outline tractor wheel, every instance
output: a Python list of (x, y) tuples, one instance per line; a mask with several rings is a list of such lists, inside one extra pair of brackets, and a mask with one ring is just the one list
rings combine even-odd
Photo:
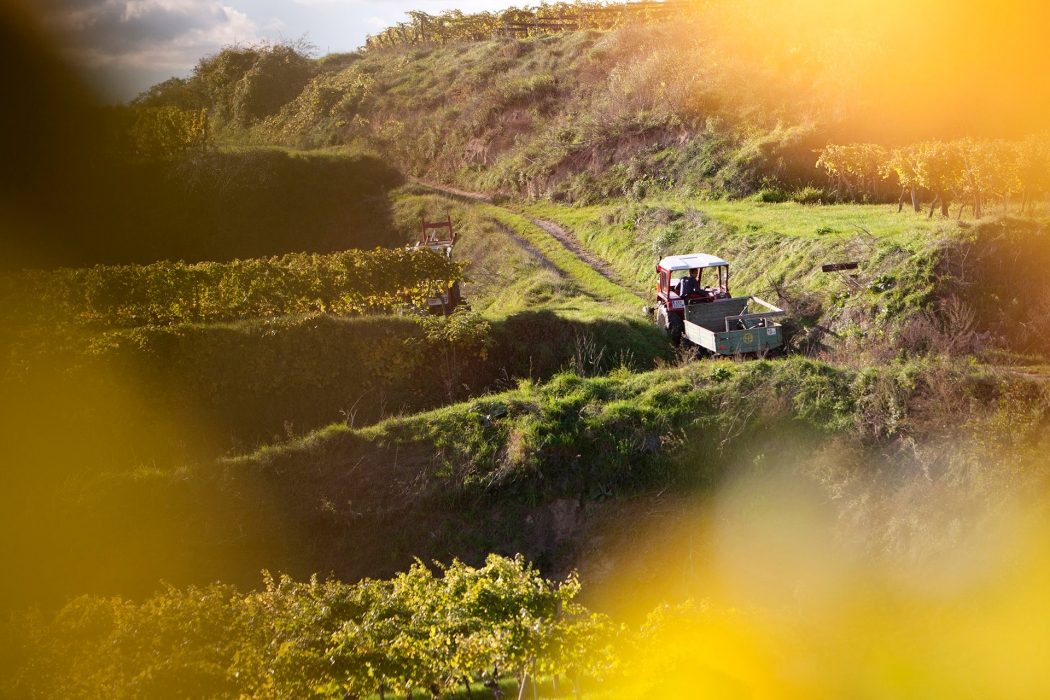
[(678, 346), (684, 333), (684, 323), (683, 319), (673, 314), (669, 314), (665, 306), (660, 306), (657, 313), (657, 325), (667, 336), (674, 346)]

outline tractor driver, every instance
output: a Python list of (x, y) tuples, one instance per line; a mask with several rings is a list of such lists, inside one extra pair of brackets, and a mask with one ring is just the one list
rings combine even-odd
[(697, 278), (699, 270), (695, 268), (689, 270), (688, 276), (682, 278), (679, 289), (679, 296), (684, 297), (690, 295), (701, 294), (702, 290), (698, 282)]

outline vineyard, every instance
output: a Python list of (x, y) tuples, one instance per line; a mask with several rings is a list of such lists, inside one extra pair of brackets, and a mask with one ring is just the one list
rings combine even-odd
[(610, 30), (635, 24), (643, 25), (681, 18), (694, 13), (694, 6), (685, 0), (670, 0), (659, 2), (644, 1), (615, 4), (599, 2), (551, 3), (542, 2), (538, 7), (512, 7), (496, 12), (466, 13), (455, 9), (433, 15), (420, 11), (408, 11), (411, 22), (399, 22), (377, 34), (367, 36), (365, 48), (371, 52), (395, 48), (441, 46), (452, 43), (476, 41), (501, 37), (524, 38), (541, 36), (554, 33), (587, 30)]
[(948, 217), (951, 204), (959, 203), (958, 218), (968, 205), (975, 219), (983, 216), (988, 206), (998, 201), (1004, 214), (1009, 212), (1010, 201), (1019, 199), (1019, 210), (1022, 215), (1030, 210), (1036, 201), (1050, 190), (1050, 136), (1034, 135), (1020, 141), (992, 140), (967, 138), (948, 142), (930, 141), (889, 150), (877, 144), (828, 145), (820, 153), (816, 166), (824, 169), (841, 197), (843, 186), (853, 201), (861, 197), (880, 202), (885, 193), (880, 194), (879, 184), (887, 181), (900, 187), (899, 212), (908, 195), (916, 212), (920, 210), (921, 190), (932, 196), (929, 213), (931, 218), (938, 204), (943, 215)]
[[(224, 45), (125, 104), (103, 107), (37, 79), (16, 100), (14, 136), (31, 144), (4, 161), (0, 229), (20, 234), (0, 260), (0, 700), (300, 700), (594, 700), (1041, 697), (1050, 683), (1050, 459), (1050, 280), (1050, 134), (1045, 107), (1048, 9), (936, 7), (924, 2), (847, 3), (711, 0), (580, 1), (482, 11), (411, 11), (352, 51), (323, 55), (305, 38)], [(658, 260), (699, 251), (730, 261), (729, 295), (758, 297), (782, 310), (780, 353), (716, 358), (670, 340), (653, 317)], [(456, 234), (454, 260), (417, 245), (421, 222), (451, 221)], [(425, 313), (427, 301), (458, 281), (465, 303), (449, 316)]]
[(378, 249), (371, 251), (350, 251), (328, 254), (289, 254), (278, 257), (220, 263), (191, 264), (160, 262), (149, 265), (99, 266), (92, 268), (21, 272), (0, 277), (0, 297), (5, 311), (0, 323), (12, 328), (20, 324), (43, 326), (73, 324), (98, 330), (184, 323), (215, 323), (317, 312), (345, 315), (390, 309), (405, 304), (422, 305), (442, 285), (463, 279), (463, 266), (428, 250)]
[(552, 584), (521, 559), (490, 556), (483, 567), (474, 568), (455, 561), (437, 574), (419, 562), (391, 580), (365, 580), (355, 584), (267, 578), (261, 591), (243, 594), (227, 584), (181, 590), (170, 587), (139, 604), (118, 598), (77, 597), (54, 615), (25, 614), (7, 630), (0, 669), (14, 656), (29, 654), (36, 660), (32, 667), (2, 674), (0, 693), (34, 696), (99, 698), (254, 697), (365, 697), (386, 692), (437, 698), (446, 690), (500, 682), (501, 673), (522, 682), (537, 675), (583, 679), (602, 675), (615, 665), (613, 649), (624, 632), (605, 617), (590, 612), (574, 600), (581, 587), (575, 578)]

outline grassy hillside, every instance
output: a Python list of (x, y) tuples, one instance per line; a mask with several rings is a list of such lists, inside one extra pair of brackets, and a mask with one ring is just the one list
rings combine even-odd
[[(805, 108), (792, 102), (787, 87), (741, 59), (738, 78), (724, 66), (701, 68), (699, 74), (688, 75), (674, 67), (681, 47), (703, 67), (717, 51), (718, 40), (698, 25), (688, 24), (628, 28), (614, 32), (575, 32), (523, 40), (501, 39), (440, 47), (369, 53), (341, 73), (318, 77), (278, 114), (253, 128), (256, 139), (307, 147), (337, 143), (369, 143), (394, 156), (411, 173), (456, 181), (478, 189), (583, 202), (614, 196), (630, 196), (648, 189), (684, 188), (693, 192), (739, 193), (751, 191), (775, 174), (801, 182), (816, 178), (807, 150), (814, 141), (802, 117)], [(691, 94), (702, 82), (709, 86), (701, 95)], [(777, 88), (765, 91), (747, 80)], [(795, 116), (783, 122), (785, 110)]]
[[(786, 307), (798, 347), (832, 353), (837, 346), (841, 360), (880, 363), (903, 353), (968, 353), (997, 347), (1021, 355), (1046, 355), (1046, 348), (1028, 328), (1046, 317), (1047, 284), (1038, 270), (1049, 262), (1046, 218), (990, 217), (957, 221), (933, 219), (888, 205), (808, 205), (754, 201), (714, 201), (681, 197), (643, 203), (615, 202), (583, 208), (538, 203), (524, 206), (524, 213), (558, 222), (572, 230), (585, 248), (609, 263), (625, 279), (652, 286), (654, 262), (664, 255), (701, 251), (712, 252), (730, 261), (733, 294), (755, 294)], [(838, 274), (821, 273), (822, 263), (859, 261), (851, 283)]]
[[(242, 457), (170, 470), (154, 467), (67, 482), (51, 506), (6, 510), (16, 521), (39, 524), (13, 551), (17, 561), (36, 551), (34, 572), (69, 570), (69, 561), (85, 558), (94, 565), (35, 583), (34, 595), (90, 590), (149, 591), (159, 578), (176, 583), (218, 579), (252, 586), (260, 567), (300, 575), (329, 570), (346, 579), (396, 572), (417, 557), (480, 561), (487, 552), (523, 553), (549, 574), (581, 565), (580, 537), (607, 511), (614, 514), (640, 492), (702, 493), (765, 458), (771, 467), (801, 461), (805, 474), (833, 494), (853, 494), (841, 502), (844, 536), (861, 537), (876, 557), (881, 546), (939, 548), (942, 535), (927, 531), (922, 518), (904, 527), (891, 495), (907, 487), (937, 460), (941, 445), (956, 444), (958, 456), (936, 468), (935, 482), (952, 493), (953, 503), (929, 502), (947, 528), (955, 509), (1005, 497), (1014, 487), (1042, 480), (1043, 388), (1038, 383), (936, 362), (860, 372), (796, 359), (777, 362), (703, 363), (636, 374), (623, 367), (600, 379), (562, 373), (548, 383), (521, 382), (517, 389), (415, 415), (391, 418), (368, 428), (340, 425)], [(880, 470), (916, 475), (894, 483), (871, 478)], [(850, 531), (847, 524), (860, 517), (869, 529)], [(914, 454), (903, 447), (917, 441), (925, 446)], [(25, 584), (17, 579), (8, 582), (10, 594)], [(959, 426), (966, 425), (971, 437), (960, 440)]]
[[(1025, 350), (999, 329), (1010, 327), (1001, 305), (977, 306), (988, 275), (1016, 276), (1030, 300), (1045, 292), (1036, 274), (1044, 234), (1039, 224), (1010, 220), (965, 227), (875, 208), (667, 200), (655, 206), (626, 203), (581, 209), (533, 204), (524, 214), (562, 222), (622, 277), (643, 287), (658, 256), (697, 249), (717, 251), (732, 260), (736, 292), (761, 293), (788, 306), (797, 349), (833, 359), (851, 368), (796, 363), (704, 366), (636, 375), (677, 359), (654, 326), (639, 313), (641, 299), (597, 273), (520, 213), (410, 185), (392, 193), (390, 208), (397, 238), (411, 240), (421, 216), (432, 221), (452, 215), (461, 236), (455, 256), (470, 263), (465, 293), (473, 310), (469, 334), (458, 338), (408, 317), (339, 318), (323, 314), (225, 324), (132, 328), (68, 338), (34, 337), (12, 346), (3, 387), (7, 438), (21, 470), (11, 475), (12, 504), (63, 483), (62, 515), (17, 511), (28, 522), (54, 521), (56, 527), (17, 547), (14, 557), (50, 553), (33, 566), (64, 567), (110, 547), (105, 574), (91, 567), (58, 589), (144, 590), (159, 576), (187, 582), (213, 577), (248, 582), (261, 565), (302, 574), (330, 568), (349, 577), (394, 571), (415, 556), (479, 558), (487, 551), (524, 552), (550, 569), (563, 570), (575, 563), (582, 507), (670, 484), (684, 492), (719, 481), (724, 466), (735, 462), (741, 420), (750, 426), (767, 402), (777, 414), (760, 432), (792, 454), (797, 445), (826, 445), (827, 433), (877, 441), (893, 438), (911, 418), (900, 402), (924, 405), (940, 371), (976, 393), (976, 412), (995, 410), (1000, 380), (967, 378), (971, 370), (898, 364), (938, 356), (996, 357), (989, 349)], [(861, 292), (850, 297), (842, 279), (815, 271), (820, 261), (859, 258)], [(1004, 256), (1001, 247), (1019, 239), (1034, 252), (1030, 261)], [(610, 377), (582, 383), (581, 403), (545, 405), (575, 392), (580, 377)], [(277, 474), (315, 476), (259, 482), (272, 460)], [(122, 536), (116, 523), (142, 523), (133, 537)], [(685, 474), (675, 465), (679, 448), (693, 461)], [(977, 314), (961, 327), (946, 325), (970, 310)], [(141, 549), (163, 541), (157, 552), (179, 552), (148, 557)], [(336, 425), (300, 444), (296, 442), (329, 423)], [(474, 397), (477, 402), (416, 414)], [(55, 415), (63, 415), (67, 426), (55, 436)], [(867, 363), (888, 364), (864, 379)], [(955, 294), (969, 306), (944, 307)], [(354, 464), (354, 478), (336, 476)], [(200, 522), (203, 531), (175, 525)], [(234, 461), (211, 464), (225, 453)]]

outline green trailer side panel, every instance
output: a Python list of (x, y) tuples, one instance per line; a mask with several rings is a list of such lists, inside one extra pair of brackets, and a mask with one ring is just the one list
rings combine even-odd
[(762, 353), (779, 347), (783, 344), (782, 325), (776, 324), (766, 328), (758, 328), (718, 333), (715, 338), (716, 346), (713, 351), (723, 355), (732, 355), (744, 353)]

